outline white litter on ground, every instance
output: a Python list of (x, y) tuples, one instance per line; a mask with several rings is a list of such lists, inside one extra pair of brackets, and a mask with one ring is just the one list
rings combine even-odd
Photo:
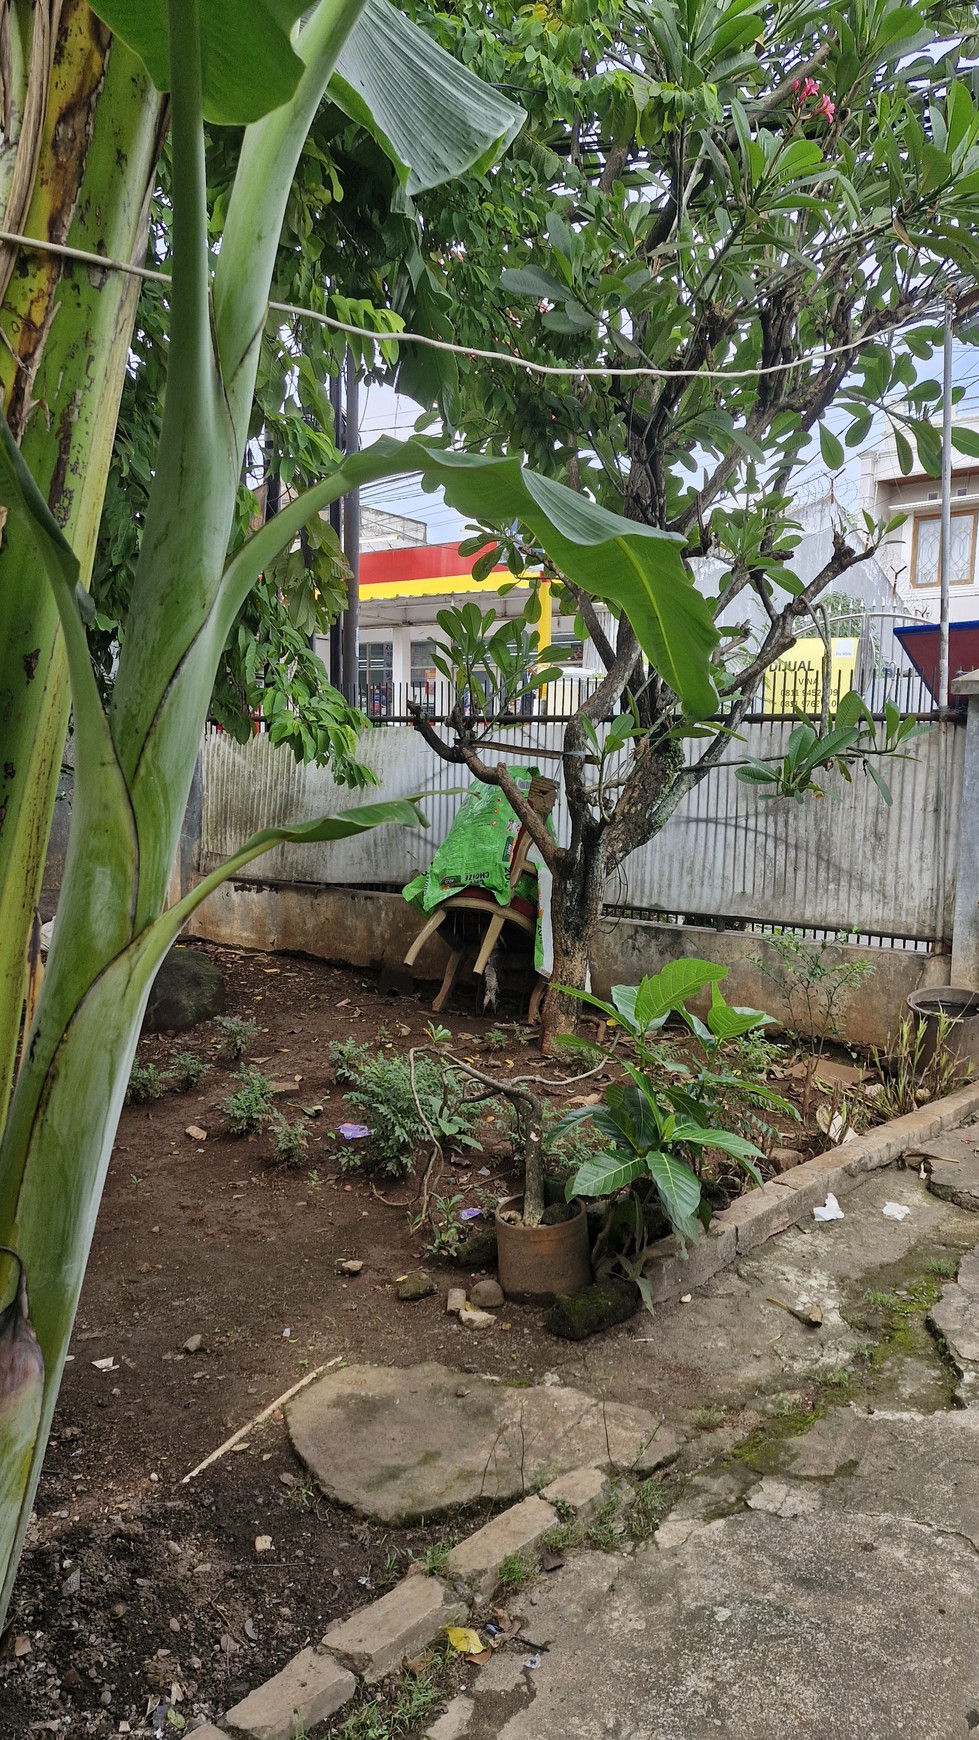
[(885, 1217), (898, 1221), (902, 1221), (910, 1215), (910, 1206), (889, 1201), (884, 1204), (882, 1212)]
[(825, 1205), (813, 1207), (813, 1214), (816, 1221), (826, 1222), (844, 1219), (844, 1214), (835, 1195), (831, 1191), (827, 1197)]

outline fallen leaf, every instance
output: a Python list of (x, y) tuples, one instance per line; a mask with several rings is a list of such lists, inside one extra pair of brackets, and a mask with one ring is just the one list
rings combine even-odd
[(32, 1646), (29, 1638), (25, 1635), (20, 1635), (14, 1639), (13, 1651), (15, 1658), (22, 1658), (28, 1655), (32, 1652)]
[(196, 1142), (201, 1142), (205, 1141), (207, 1137), (207, 1133), (202, 1127), (192, 1124), (186, 1128), (185, 1133), (189, 1138)]
[(414, 1676), (421, 1674), (431, 1663), (433, 1659), (432, 1652), (429, 1651), (415, 1658), (404, 1657), (402, 1663), (403, 1670)]
[(257, 1553), (263, 1553), (272, 1550), (272, 1537), (268, 1535), (258, 1535), (254, 1541), (254, 1548)]
[(450, 1626), (446, 1628), (446, 1634), (451, 1647), (458, 1652), (469, 1657), (479, 1656), (484, 1653), (484, 1645), (477, 1632), (470, 1627)]

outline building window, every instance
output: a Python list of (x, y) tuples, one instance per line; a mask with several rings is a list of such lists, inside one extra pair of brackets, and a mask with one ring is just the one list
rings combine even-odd
[(436, 711), (438, 672), (433, 660), (435, 642), (430, 639), (411, 642), (410, 691), (412, 701), (421, 707), (427, 716), (434, 717)]
[(380, 719), (391, 716), (394, 702), (393, 679), (393, 642), (360, 642), (359, 651), (359, 703), (371, 719)]
[(556, 633), (552, 636), (551, 647), (559, 649), (558, 660), (562, 666), (568, 665), (581, 666), (584, 661), (584, 642), (571, 634)]
[[(941, 522), (938, 514), (919, 514), (914, 516), (912, 541), (911, 584), (917, 588), (937, 588), (940, 583)], [(975, 510), (953, 512), (951, 520), (951, 585), (972, 585), (974, 579), (977, 526), (977, 516)]]

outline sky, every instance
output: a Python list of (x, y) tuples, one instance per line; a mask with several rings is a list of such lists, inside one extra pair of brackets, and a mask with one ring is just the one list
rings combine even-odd
[[(441, 492), (424, 493), (416, 476), (383, 480), (363, 489), (364, 504), (426, 522), (429, 543), (459, 541), (465, 534), (466, 520), (445, 505)], [(360, 435), (362, 445), (369, 445), (383, 433), (403, 440), (411, 435), (420, 409), (414, 401), (385, 386), (362, 387)], [(954, 379), (966, 388), (965, 398), (957, 408), (957, 415), (979, 413), (979, 348), (956, 343), (953, 359)], [(826, 494), (829, 478), (814, 437), (810, 457), (803, 462), (793, 481), (793, 490), (804, 500)], [(849, 457), (845, 474), (837, 480), (834, 493), (843, 506), (856, 507), (859, 461), (856, 452)], [(926, 366), (921, 366), (919, 378), (941, 378), (941, 352)], [(830, 428), (843, 435), (850, 419), (844, 412), (833, 412), (828, 419)], [(885, 419), (878, 415), (868, 445), (876, 444), (886, 432)]]

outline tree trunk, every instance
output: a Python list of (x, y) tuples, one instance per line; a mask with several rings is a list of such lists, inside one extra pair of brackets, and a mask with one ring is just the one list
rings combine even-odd
[(585, 838), (579, 850), (559, 863), (554, 871), (551, 904), (553, 939), (553, 961), (550, 986), (544, 1001), (542, 1024), (542, 1049), (545, 1055), (556, 1055), (558, 1035), (575, 1031), (581, 1007), (579, 1000), (562, 994), (562, 987), (586, 989), (596, 929), (601, 913), (606, 874), (606, 844), (604, 834), (596, 832)]

